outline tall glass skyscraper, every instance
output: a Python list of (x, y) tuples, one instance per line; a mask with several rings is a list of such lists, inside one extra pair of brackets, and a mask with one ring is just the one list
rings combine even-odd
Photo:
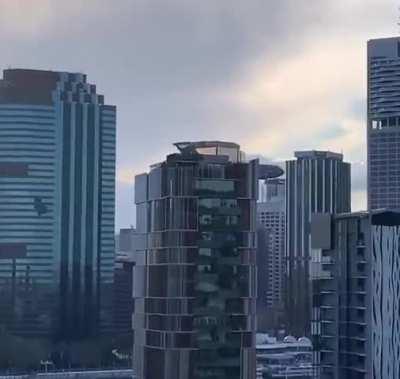
[(15, 69), (4, 70), (4, 77), (0, 83), (0, 323), (12, 332), (21, 335), (46, 335), (61, 339), (77, 338), (95, 335), (102, 329), (106, 331), (112, 327), (111, 301), (114, 255), (114, 219), (115, 143), (116, 110), (114, 106), (105, 105), (103, 96), (96, 93), (96, 87), (86, 82), (86, 75), (73, 73)]
[(368, 153), (368, 203), (369, 209), (376, 209), (383, 208), (400, 209), (400, 37), (370, 40), (368, 44), (368, 114), (367, 131)]
[(304, 335), (309, 336), (311, 327), (312, 295), (312, 265), (310, 225), (312, 213), (340, 213), (349, 212), (351, 208), (351, 181), (350, 164), (343, 161), (342, 154), (324, 151), (303, 151), (295, 153), (296, 160), (286, 161), (286, 257), (287, 261), (286, 308), (289, 328), (290, 332), (298, 336)]
[(135, 301), (134, 328), (134, 365), (139, 379), (256, 379), (255, 355), (256, 237), (256, 204), (259, 178), (281, 176), (282, 170), (276, 167), (259, 165), (257, 160), (245, 162), (239, 146), (233, 143), (221, 142), (176, 143), (179, 153), (169, 155), (163, 163), (153, 165), (150, 173), (136, 176), (135, 191), (137, 210), (137, 230), (142, 236), (136, 256), (134, 295)]

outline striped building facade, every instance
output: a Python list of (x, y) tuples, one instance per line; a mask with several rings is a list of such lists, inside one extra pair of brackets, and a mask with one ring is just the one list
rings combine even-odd
[(312, 295), (311, 276), (312, 272), (310, 224), (312, 213), (338, 213), (349, 212), (351, 207), (351, 183), (350, 164), (344, 162), (341, 154), (323, 151), (304, 151), (295, 153), (296, 160), (286, 161), (286, 271), (286, 309), (289, 331), (293, 334), (299, 336), (309, 336), (311, 325)]
[(103, 96), (96, 94), (96, 86), (86, 83), (86, 75), (32, 70), (4, 70), (4, 78), (0, 83), (0, 323), (12, 332), (21, 335), (49, 335), (60, 339), (78, 338), (95, 335), (102, 329), (111, 329), (111, 303), (114, 251), (115, 123), (116, 107), (104, 105)]

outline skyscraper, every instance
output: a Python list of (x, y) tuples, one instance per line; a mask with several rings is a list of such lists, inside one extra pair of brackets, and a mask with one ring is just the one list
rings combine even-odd
[(259, 227), (263, 229), (268, 233), (259, 230), (258, 253), (258, 262), (263, 262), (263, 264), (258, 266), (258, 305), (261, 305), (265, 312), (257, 311), (258, 317), (261, 313), (265, 313), (265, 325), (269, 325), (269, 329), (279, 323), (279, 315), (282, 313), (284, 300), (285, 249), (285, 185), (285, 180), (281, 179), (271, 179), (266, 181), (264, 187), (266, 196), (264, 200), (257, 203), (257, 216)]
[(400, 75), (400, 37), (392, 38), (377, 39), (368, 41), (368, 111), (367, 132), (368, 154), (368, 209), (376, 209), (383, 208), (400, 209)]
[(399, 316), (400, 290), (399, 280), (400, 276), (400, 214), (383, 210), (379, 211), (337, 215), (321, 214), (313, 216), (312, 229), (312, 246), (318, 252), (320, 269), (313, 282), (317, 289), (314, 299), (314, 310), (317, 317), (313, 323), (314, 346), (317, 350), (316, 363), (320, 368), (321, 379), (398, 379), (400, 375), (400, 320)]
[(310, 229), (311, 215), (318, 212), (340, 213), (350, 211), (351, 191), (350, 164), (343, 162), (343, 155), (325, 151), (304, 151), (295, 153), (296, 160), (286, 161), (286, 248), (287, 270), (286, 293), (286, 310), (290, 332), (298, 336), (305, 335), (310, 336), (312, 292), (310, 277), (311, 259)]
[(77, 338), (94, 335), (101, 329), (105, 331), (112, 329), (112, 288), (114, 253), (114, 217), (115, 141), (116, 111), (114, 106), (105, 105), (103, 96), (96, 93), (96, 86), (86, 82), (86, 74), (18, 69), (4, 70), (3, 78), (0, 82), (0, 302), (0, 322), (14, 333), (25, 335), (47, 335), (62, 339)]
[(245, 162), (239, 146), (233, 143), (215, 142), (176, 143), (179, 153), (169, 155), (164, 162), (152, 166), (150, 173), (137, 176), (135, 183), (135, 195), (137, 207), (137, 231), (142, 234), (142, 251), (137, 252), (136, 257), (134, 293), (135, 303), (134, 326), (134, 364), (139, 379), (197, 379), (204, 378), (255, 379), (255, 311), (256, 271), (255, 267), (256, 233), (256, 203), (258, 188), (258, 178), (281, 176), (282, 170), (276, 167), (260, 165), (257, 160)]

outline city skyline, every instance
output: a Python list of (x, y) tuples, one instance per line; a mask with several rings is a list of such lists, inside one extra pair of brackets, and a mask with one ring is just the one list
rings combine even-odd
[(0, 61), (0, 341), (0, 375), (69, 369), (102, 368), (131, 368), (130, 375), (138, 379), (259, 379), (302, 376), (312, 378), (398, 379), (400, 371), (400, 281), (400, 109), (400, 0), (272, 1), (123, 0), (59, 1), (0, 0), (0, 42), (4, 45)]
[[(88, 5), (76, 1), (55, 6), (49, 1), (43, 1), (40, 7), (25, 2), (0, 0), (0, 40), (5, 46), (12, 41), (13, 49), (5, 49), (0, 60), (0, 67), (26, 67), (85, 72), (119, 109), (119, 120), (117, 178), (117, 229), (134, 224), (133, 199), (133, 176), (146, 170), (148, 162), (161, 161), (171, 143), (181, 139), (220, 139), (229, 126), (232, 139), (239, 142), (249, 154), (267, 154), (282, 161), (291, 156), (294, 150), (317, 148), (342, 151), (355, 168), (353, 201), (354, 209), (366, 208), (365, 181), (366, 166), (359, 163), (366, 160), (365, 144), (366, 84), (366, 41), (371, 38), (398, 34), (396, 2), (344, 0), (329, 4), (314, 4), (284, 1), (277, 4), (255, 1), (238, 5), (233, 10), (228, 0), (217, 3), (172, 0), (167, 2), (119, 1), (119, 7), (111, 7), (97, 0)], [(147, 146), (140, 141), (155, 135), (150, 153), (143, 153)], [(296, 134), (297, 139), (287, 139), (288, 132)], [(76, 28), (70, 28), (70, 19), (76, 20)]]

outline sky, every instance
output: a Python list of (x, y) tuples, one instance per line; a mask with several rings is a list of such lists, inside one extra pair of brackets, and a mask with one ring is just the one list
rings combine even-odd
[(99, 92), (105, 94), (106, 102), (117, 106), (117, 168), (116, 229), (136, 224), (133, 197), (134, 176), (147, 170), (149, 165), (163, 160), (166, 155), (174, 151), (173, 142), (191, 140), (228, 140), (239, 143), (246, 154), (262, 156), (264, 160), (280, 162), (292, 158), (294, 150), (321, 149), (342, 152), (346, 161), (352, 163), (353, 211), (366, 208), (366, 163), (366, 43), (368, 39), (399, 35), (399, 3), (394, 0), (95, 0), (0, 0), (0, 68), (33, 68), (87, 73), (89, 81), (96, 84)]

